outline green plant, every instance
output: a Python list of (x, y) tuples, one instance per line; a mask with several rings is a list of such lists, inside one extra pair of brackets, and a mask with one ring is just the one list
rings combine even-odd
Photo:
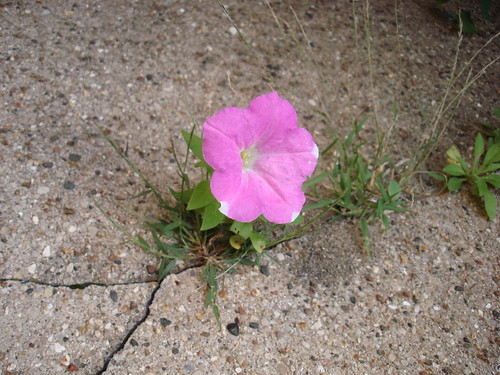
[[(327, 171), (306, 182), (305, 187), (312, 187), (317, 201), (304, 209), (313, 209), (328, 207), (330, 211), (335, 213), (333, 221), (341, 217), (357, 217), (360, 221), (360, 226), (366, 250), (370, 255), (370, 241), (368, 227), (369, 222), (379, 219), (388, 231), (390, 224), (388, 212), (407, 212), (406, 203), (401, 197), (401, 190), (399, 181), (397, 177), (397, 168), (388, 156), (382, 157), (380, 161), (366, 156), (362, 149), (365, 143), (361, 137), (361, 132), (369, 117), (365, 117), (360, 121), (355, 121), (350, 132), (344, 139), (336, 138), (322, 153), (323, 158), (332, 150), (334, 157), (333, 166)], [(314, 186), (324, 180), (329, 181), (324, 185), (326, 190), (319, 192)]]
[(495, 188), (500, 188), (500, 175), (496, 173), (500, 170), (500, 142), (491, 143), (486, 152), (484, 140), (481, 134), (477, 134), (474, 149), (472, 165), (465, 162), (456, 146), (451, 146), (446, 153), (449, 163), (442, 171), (451, 176), (448, 180), (447, 185), (448, 190), (452, 192), (458, 190), (464, 182), (468, 182), (471, 186), (471, 190), (473, 194), (483, 199), (486, 212), (491, 221), (496, 215), (497, 202), (495, 196), (489, 189), (488, 184)]
[[(147, 189), (130, 198), (144, 197), (149, 194), (154, 194), (165, 211), (164, 216), (151, 219), (144, 219), (148, 238), (139, 234), (132, 234), (97, 205), (102, 213), (125, 237), (127, 242), (133, 243), (161, 258), (158, 270), (158, 282), (162, 281), (179, 263), (183, 263), (182, 268), (202, 267), (201, 280), (207, 286), (206, 307), (210, 306), (220, 327), (221, 324), (217, 300), (219, 288), (218, 280), (223, 274), (236, 271), (236, 266), (240, 265), (259, 266), (261, 255), (267, 255), (265, 251), (284, 241), (301, 236), (310, 230), (307, 228), (325, 212), (321, 212), (306, 222), (301, 214), (290, 224), (274, 224), (269, 222), (262, 216), (251, 222), (238, 222), (227, 217), (219, 211), (220, 205), (211, 192), (209, 180), (214, 170), (203, 159), (202, 138), (194, 134), (196, 126), (189, 132), (183, 131), (182, 135), (187, 147), (185, 159), (180, 160), (172, 143), (172, 146), (180, 180), (180, 190), (169, 189), (170, 196), (167, 200), (148, 180), (109, 137), (106, 132), (99, 128), (102, 135), (120, 156), (144, 182)], [(200, 170), (200, 180), (195, 184), (186, 172), (188, 164), (193, 154), (198, 160), (195, 166)]]

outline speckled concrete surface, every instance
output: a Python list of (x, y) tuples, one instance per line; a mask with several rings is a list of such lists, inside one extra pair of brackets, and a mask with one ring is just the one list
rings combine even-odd
[[(443, 93), (452, 64), (456, 39), (451, 9), (460, 5), (477, 13), (472, 4), (449, 1), (443, 14), (430, 9), (431, 1), (398, 1), (397, 23), (393, 0), (370, 2), (371, 47), (374, 87), (370, 86), (362, 2), (271, 2), (281, 30), (265, 2), (227, 1), (228, 10), (254, 50), (250, 51), (238, 38), (237, 33), (215, 1), (116, 1), (102, 2), (0, 1), (0, 298), (0, 368), (4, 374), (46, 374), (68, 372), (87, 374), (269, 374), (498, 374), (498, 310), (498, 220), (487, 222), (479, 205), (465, 192), (426, 198), (427, 191), (414, 190), (413, 214), (393, 214), (390, 233), (372, 226), (373, 258), (363, 255), (356, 222), (321, 223), (321, 231), (272, 250), (282, 264), (269, 264), (270, 276), (250, 268), (224, 278), (221, 305), (224, 326), (239, 318), (240, 336), (218, 329), (212, 315), (202, 307), (203, 295), (196, 268), (168, 277), (159, 288), (154, 282), (157, 259), (134, 246), (122, 245), (122, 237), (98, 212), (97, 204), (132, 232), (141, 232), (140, 216), (162, 215), (154, 198), (128, 200), (145, 187), (99, 135), (96, 125), (102, 126), (162, 192), (177, 181), (170, 139), (181, 154), (180, 130), (188, 129), (227, 105), (244, 107), (256, 95), (275, 89), (296, 107), (301, 124), (311, 131), (320, 147), (330, 143), (328, 127), (316, 110), (330, 113), (337, 131), (345, 135), (353, 118), (364, 111), (377, 116), (383, 130), (395, 125), (388, 147), (396, 161), (410, 158), (420, 138), (428, 134), (419, 110), (432, 113)], [(431, 169), (443, 168), (443, 152), (453, 141), (467, 153), (481, 122), (499, 123), (491, 117), (491, 106), (498, 101), (498, 67), (497, 63), (466, 93), (460, 110), (428, 164)], [(466, 62), (498, 29), (498, 23), (477, 19), (478, 33), (463, 40), (459, 62)], [(499, 39), (490, 44), (473, 68), (499, 57)], [(291, 3), (307, 34), (309, 47), (289, 7)], [(392, 121), (392, 101), (398, 102), (398, 123)], [(366, 138), (372, 144), (373, 122), (368, 122)], [(304, 42), (299, 49), (288, 37)]]

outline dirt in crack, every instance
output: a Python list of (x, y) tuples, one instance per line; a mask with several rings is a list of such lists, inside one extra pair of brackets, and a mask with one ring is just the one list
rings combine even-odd
[(100, 375), (104, 373), (107, 369), (109, 365), (115, 354), (121, 351), (125, 346), (129, 339), (134, 333), (141, 324), (145, 322), (145, 320), (149, 317), (150, 311), (150, 307), (154, 300), (156, 293), (160, 289), (162, 282), (161, 282), (152, 290), (150, 297), (147, 302), (144, 314), (141, 319), (134, 324), (134, 325), (125, 336), (119, 345), (107, 356), (101, 369), (94, 374), (96, 375)]

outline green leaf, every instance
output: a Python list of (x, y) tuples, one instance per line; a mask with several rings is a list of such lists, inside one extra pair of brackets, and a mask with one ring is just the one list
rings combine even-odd
[(148, 194), (152, 193), (152, 190), (150, 189), (146, 189), (148, 190), (142, 191), (142, 192), (128, 198), (129, 199), (134, 199), (145, 196)]
[(446, 177), (439, 173), (428, 171), (423, 172), (425, 173), (431, 177), (439, 181), (446, 181)]
[(338, 142), (339, 138), (337, 138), (332, 142), (321, 152), (321, 156), (324, 156), (330, 149), (334, 147), (337, 142)]
[(367, 221), (366, 220), (363, 216), (361, 219), (360, 217), (360, 223), (362, 235), (364, 242), (364, 246), (369, 256), (370, 254), (370, 238)]
[(215, 200), (215, 199), (211, 192), (210, 188), (210, 184), (208, 180), (203, 180), (195, 187), (192, 194), (187, 207), (187, 210), (192, 210), (204, 207)]
[(234, 221), (230, 227), (230, 231), (236, 234), (241, 236), (244, 239), (248, 239), (252, 231), (252, 223), (244, 223), (236, 221)]
[(397, 181), (395, 180), (391, 180), (389, 183), (388, 190), (391, 200), (396, 200), (399, 198), (401, 191), (400, 192), (400, 187)]
[(444, 172), (452, 176), (461, 176), (465, 175), (465, 172), (464, 171), (459, 165), (455, 164), (448, 164), (448, 165), (444, 167), (443, 172)]
[(488, 188), (486, 183), (483, 179), (479, 178), (478, 177), (475, 181), (476, 186), (478, 191), (478, 195), (481, 197), (485, 195), (486, 192), (488, 192)]
[(495, 196), (489, 191), (487, 191), (484, 195), (484, 197), (485, 209), (489, 219), (492, 220), (494, 219), (496, 215), (497, 203)]
[(204, 161), (202, 149), (202, 138), (190, 132), (184, 131), (184, 129), (181, 133), (186, 143), (195, 156), (202, 161)]
[(137, 235), (137, 241), (139, 242), (140, 246), (141, 246), (146, 249), (151, 249), (149, 245), (145, 239), (140, 235)]
[(460, 158), (459, 156), (458, 161), (459, 163), (463, 171), (464, 171), (465, 175), (469, 175), (469, 169), (466, 163), (461, 156)]
[(324, 199), (320, 201), (303, 207), (303, 211), (308, 210), (320, 208), (327, 206), (333, 203), (335, 201), (331, 199)]
[(380, 216), (383, 223), (386, 231), (389, 231), (390, 229), (390, 224), (388, 218), (385, 214), (383, 214)]
[(222, 323), (221, 324), (221, 319), (219, 309), (217, 305), (214, 300), (214, 303), (212, 303), (212, 310), (217, 322), (219, 328), (221, 327)]
[(250, 235), (250, 240), (252, 244), (256, 251), (260, 253), (265, 249), (266, 245), (266, 240), (263, 235), (257, 232), (253, 231), (252, 231)]
[(159, 282), (165, 278), (172, 270), (175, 266), (177, 261), (174, 259), (172, 260), (166, 265), (163, 264), (166, 263), (166, 259), (164, 258), (161, 263), (159, 270), (158, 281)]
[(231, 236), (229, 240), (230, 241), (230, 245), (235, 249), (239, 250), (243, 244), (245, 240), (244, 239), (242, 236), (236, 234), (232, 236)]
[(380, 193), (381, 193), (384, 201), (386, 202), (390, 201), (389, 195), (383, 185), (379, 177), (376, 178), (376, 183)]
[(472, 173), (475, 174), (478, 169), (479, 165), (479, 160), (484, 151), (484, 142), (483, 138), (480, 133), (478, 133), (476, 139), (474, 150), (474, 156), (472, 169)]
[(313, 178), (306, 181), (303, 185), (303, 187), (304, 189), (315, 185), (323, 180), (329, 176), (329, 172), (325, 172)]
[(482, 176), (480, 178), (491, 185), (496, 188), (500, 188), (500, 175), (498, 174), (490, 174)]
[(302, 214), (299, 214), (293, 222), (289, 223), (289, 225), (296, 225), (301, 224), (304, 220), (304, 216), (303, 218)]
[(447, 187), (450, 192), (452, 192), (456, 191), (460, 188), (462, 184), (465, 180), (465, 178), (461, 178), (453, 177), (448, 180)]
[(482, 166), (480, 170), (480, 172), (487, 168), (489, 164), (494, 163), (500, 162), (500, 143), (494, 143), (488, 150), (484, 158)]
[(492, 172), (498, 170), (500, 170), (500, 163), (492, 163), (483, 169), (482, 167), (481, 170), (480, 169), (479, 174), (487, 173)]
[(205, 208), (203, 214), (203, 219), (202, 224), (200, 230), (203, 231), (213, 228), (221, 224), (224, 219), (224, 215), (219, 211), (220, 203), (215, 200), (208, 204)]
[(182, 204), (186, 203), (190, 200), (193, 190), (194, 189), (187, 189), (180, 192), (176, 192), (176, 191), (170, 188), (169, 187), (170, 192), (175, 199), (180, 203)]

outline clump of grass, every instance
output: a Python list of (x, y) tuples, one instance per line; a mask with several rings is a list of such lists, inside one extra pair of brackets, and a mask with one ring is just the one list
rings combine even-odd
[[(328, 207), (330, 212), (335, 213), (332, 222), (341, 217), (354, 217), (359, 219), (360, 227), (366, 251), (370, 255), (370, 240), (368, 224), (373, 221), (380, 220), (388, 231), (390, 226), (389, 212), (408, 212), (407, 203), (401, 198), (402, 193), (396, 167), (389, 156), (382, 157), (380, 161), (367, 157), (362, 150), (365, 143), (361, 136), (362, 129), (369, 117), (364, 117), (361, 121), (354, 121), (353, 128), (345, 138), (336, 138), (322, 153), (322, 157), (328, 160), (333, 153), (333, 167), (307, 182), (305, 186), (311, 186), (315, 197), (316, 202), (306, 208), (311, 209)], [(314, 185), (323, 182), (323, 188), (320, 192)]]
[(483, 200), (485, 210), (489, 219), (492, 220), (496, 217), (497, 203), (494, 193), (490, 191), (489, 187), (500, 188), (500, 176), (497, 171), (500, 171), (500, 140), (489, 138), (486, 146), (483, 138), (481, 134), (477, 134), (474, 148), (473, 159), (471, 163), (466, 162), (455, 145), (451, 146), (446, 153), (449, 163), (442, 171), (451, 177), (447, 181), (447, 187), (450, 192), (458, 191), (466, 181), (470, 186), (473, 194)]

